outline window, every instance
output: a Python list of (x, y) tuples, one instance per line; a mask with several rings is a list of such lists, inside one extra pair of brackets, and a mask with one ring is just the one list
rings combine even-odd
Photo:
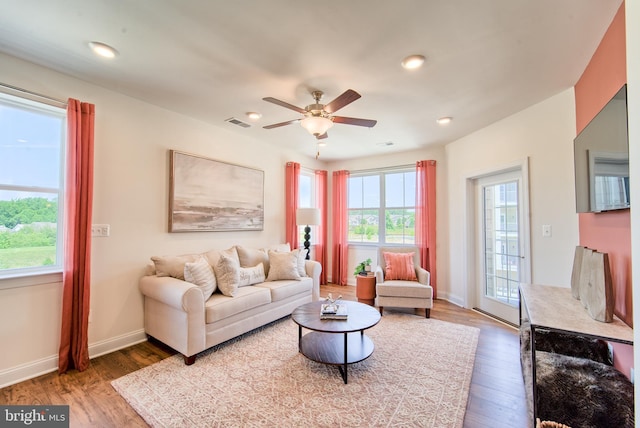
[(414, 169), (406, 170), (383, 171), (364, 174), (352, 174), (349, 179), (348, 190), (349, 220), (349, 242), (356, 243), (414, 244), (415, 240), (415, 212), (416, 174)]
[[(311, 208), (315, 207), (316, 194), (315, 189), (315, 175), (312, 171), (302, 170), (301, 168), (298, 185), (298, 208)], [(316, 226), (310, 226), (311, 230), (310, 236), (311, 234), (310, 242), (312, 245), (316, 243)], [(300, 243), (304, 242), (304, 225), (298, 225), (298, 235)]]
[(62, 237), (64, 165), (64, 144), (66, 133), (66, 110), (48, 105), (0, 93), (0, 278), (61, 271), (62, 264)]

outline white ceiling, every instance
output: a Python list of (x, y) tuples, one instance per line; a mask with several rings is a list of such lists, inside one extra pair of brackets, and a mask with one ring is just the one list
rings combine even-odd
[[(328, 133), (327, 146), (320, 149), (322, 160), (334, 160), (448, 143), (575, 85), (620, 5), (622, 0), (326, 0), (322, 1), (266, 0), (0, 0), (0, 50), (113, 90), (260, 140), (293, 148), (313, 157), (317, 141), (297, 124), (265, 131), (262, 126), (298, 118), (298, 113), (261, 100), (267, 95), (301, 107), (312, 103), (311, 90), (325, 91), (324, 104), (348, 89), (355, 89), (363, 97), (339, 111), (339, 115), (379, 120), (374, 129), (337, 124)], [(112, 62), (95, 57), (86, 46), (90, 40), (113, 45), (121, 54)], [(406, 71), (399, 64), (409, 54), (424, 54), (428, 60), (420, 70)], [(246, 129), (223, 121), (233, 116), (253, 126)], [(436, 118), (451, 115), (455, 120), (447, 127), (436, 125)], [(263, 113), (260, 121), (252, 122), (244, 115), (251, 110)]]

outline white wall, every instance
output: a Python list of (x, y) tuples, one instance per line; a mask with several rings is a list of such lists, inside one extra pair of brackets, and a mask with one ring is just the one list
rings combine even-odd
[[(578, 218), (575, 212), (573, 162), (573, 139), (575, 135), (575, 106), (572, 88), (446, 146), (448, 207), (449, 225), (448, 235), (440, 233), (440, 240), (449, 240), (449, 275), (448, 294), (441, 293), (442, 297), (466, 307), (473, 305), (468, 292), (467, 261), (474, 253), (473, 248), (467, 248), (468, 237), (466, 229), (468, 204), (466, 187), (468, 178), (502, 168), (506, 165), (528, 159), (529, 168), (532, 283), (569, 286), (574, 248), (578, 243)], [(542, 224), (552, 225), (552, 238), (541, 238)]]
[[(228, 131), (222, 117), (220, 127), (197, 121), (6, 55), (0, 55), (0, 82), (12, 85), (60, 99), (75, 98), (96, 104), (93, 223), (111, 224), (111, 236), (107, 238), (93, 238), (92, 250), (91, 305), (91, 322), (89, 328), (90, 355), (95, 356), (144, 339), (142, 301), (137, 284), (151, 256), (203, 251), (213, 248), (226, 248), (234, 244), (261, 246), (284, 241), (284, 176), (285, 162), (291, 160), (311, 168), (321, 168), (323, 164), (314, 160)], [(169, 186), (169, 149), (175, 149), (233, 163), (265, 170), (265, 226), (263, 231), (251, 232), (167, 233), (168, 190)], [(60, 327), (61, 283), (55, 283), (26, 287), (0, 290), (0, 341), (5, 351), (0, 353), (0, 387), (37, 374), (56, 369)]]

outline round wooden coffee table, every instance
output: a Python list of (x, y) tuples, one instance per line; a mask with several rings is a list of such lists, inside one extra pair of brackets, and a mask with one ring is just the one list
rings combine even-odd
[[(326, 302), (320, 301), (309, 303), (296, 308), (291, 315), (293, 320), (299, 327), (299, 351), (306, 357), (314, 361), (326, 364), (337, 365), (346, 385), (348, 376), (347, 371), (348, 364), (356, 363), (367, 358), (373, 353), (374, 345), (371, 339), (363, 331), (374, 326), (380, 321), (380, 312), (368, 305), (351, 301), (343, 301), (339, 303), (347, 305), (347, 320), (325, 320), (320, 318), (321, 305)], [(302, 328), (313, 330), (302, 336)]]

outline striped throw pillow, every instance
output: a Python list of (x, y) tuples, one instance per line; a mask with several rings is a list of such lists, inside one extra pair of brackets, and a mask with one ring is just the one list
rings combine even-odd
[(383, 252), (383, 256), (385, 261), (385, 280), (398, 280), (417, 281), (413, 259), (414, 261), (414, 252), (403, 253)]

